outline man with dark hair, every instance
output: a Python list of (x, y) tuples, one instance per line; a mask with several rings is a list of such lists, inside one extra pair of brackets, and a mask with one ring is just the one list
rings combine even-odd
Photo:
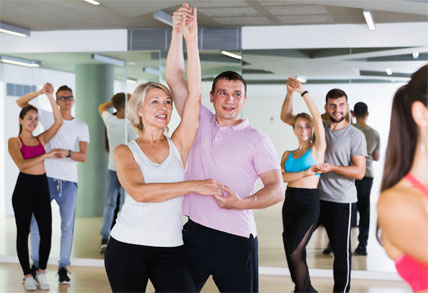
[(380, 156), (380, 137), (378, 132), (366, 123), (369, 115), (368, 108), (366, 104), (362, 102), (359, 102), (354, 105), (353, 115), (357, 121), (352, 125), (362, 131), (366, 139), (367, 146), (366, 167), (364, 178), (354, 181), (357, 189), (357, 198), (358, 196), (357, 208), (360, 216), (359, 225), (359, 232), (358, 239), (359, 243), (354, 253), (358, 255), (367, 255), (367, 246), (369, 233), (370, 213), (370, 194), (374, 178), (373, 161), (378, 161)]
[[(272, 142), (267, 135), (252, 127), (247, 119), (241, 119), (241, 113), (246, 101), (246, 83), (237, 72), (226, 71), (216, 77), (210, 95), (210, 100), (214, 107), (215, 113), (201, 105), (198, 134), (188, 157), (188, 164), (186, 172), (186, 180), (192, 180), (212, 178), (222, 183), (227, 191), (223, 196), (210, 197), (192, 193), (185, 196), (183, 204), (183, 214), (190, 218), (183, 228), (184, 247), (197, 293), (201, 290), (211, 274), (220, 292), (258, 292), (258, 243), (253, 210), (267, 207), (282, 201), (284, 197), (281, 190), (282, 180), (278, 156)], [(167, 60), (167, 82), (171, 89), (177, 111), (182, 115), (187, 95), (187, 89), (183, 74), (184, 70), (181, 25), (183, 17), (191, 17), (192, 8), (186, 3), (173, 14), (173, 25), (172, 38)], [(253, 194), (254, 184), (259, 177), (265, 186)]]
[[(73, 117), (71, 111), (74, 104), (74, 99), (72, 91), (70, 87), (64, 85), (59, 87), (56, 93), (57, 103), (63, 118), (63, 123), (56, 134), (46, 146), (46, 152), (55, 149), (60, 149), (61, 159), (45, 159), (45, 165), (48, 181), (51, 200), (55, 200), (60, 207), (61, 225), (61, 243), (58, 275), (60, 284), (70, 284), (71, 281), (68, 275), (67, 266), (70, 265), (70, 258), (72, 246), (74, 230), (75, 214), (77, 199), (77, 162), (86, 162), (89, 139), (89, 132), (87, 124)], [(31, 242), (33, 266), (32, 270), (38, 266), (38, 262), (40, 237), (37, 224), (33, 215), (31, 226)], [(52, 113), (39, 108), (39, 121), (45, 129), (49, 128), (53, 123), (54, 119)], [(19, 98), (17, 101), (18, 106), (23, 107), (27, 106), (29, 102), (40, 94), (39, 92), (33, 92)], [(76, 151), (76, 145), (79, 145), (79, 151)]]
[(245, 96), (247, 91), (247, 86), (246, 82), (242, 76), (236, 72), (232, 71), (226, 71), (217, 75), (213, 81), (212, 86), (211, 92), (215, 92), (216, 87), (218, 82), (223, 79), (231, 81), (241, 81), (244, 86), (244, 90)]
[[(332, 89), (327, 93), (325, 108), (329, 121), (324, 121), (327, 146), (325, 154), (325, 162), (314, 167), (314, 171), (322, 173), (319, 184), (320, 200), (320, 213), (319, 222), (325, 226), (334, 254), (334, 285), (333, 292), (349, 292), (350, 288), (351, 262), (350, 237), (351, 203), (358, 201), (354, 180), (363, 178), (365, 170), (366, 143), (363, 133), (348, 123), (345, 118), (349, 109), (346, 93), (339, 89)], [(289, 112), (285, 114), (285, 123), (292, 125), (294, 117), (290, 106)]]
[[(119, 211), (123, 204), (124, 198), (124, 191), (117, 177), (116, 168), (113, 158), (114, 149), (120, 144), (124, 144), (135, 139), (137, 135), (125, 118), (126, 114), (126, 110), (125, 106), (126, 102), (126, 98), (125, 93), (117, 93), (107, 102), (99, 105), (98, 109), (107, 130), (107, 135), (109, 155), (107, 174), (107, 190), (105, 206), (103, 216), (103, 222), (100, 234), (102, 237), (101, 243), (98, 250), (100, 253), (104, 253), (107, 246), (108, 240), (114, 219), (115, 210), (119, 197)], [(108, 111), (114, 106), (116, 113), (113, 114)]]

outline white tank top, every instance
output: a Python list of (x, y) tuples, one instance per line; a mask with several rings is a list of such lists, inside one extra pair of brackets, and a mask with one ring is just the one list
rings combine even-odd
[[(177, 197), (166, 201), (154, 203), (137, 202), (132, 197), (127, 194), (123, 205), (114, 227), (111, 232), (111, 236), (116, 240), (127, 243), (140, 245), (162, 247), (174, 247), (183, 245), (182, 234), (182, 203), (183, 197)], [(160, 164), (152, 162), (143, 152), (134, 140), (128, 143), (127, 145), (133, 154), (135, 160), (139, 166), (144, 178), (145, 183), (160, 183), (179, 182), (185, 180), (185, 173), (181, 158), (178, 151), (169, 137), (167, 137), (169, 145), (169, 156)]]

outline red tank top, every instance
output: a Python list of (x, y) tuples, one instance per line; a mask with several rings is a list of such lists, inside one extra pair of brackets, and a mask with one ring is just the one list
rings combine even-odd
[[(395, 260), (395, 265), (398, 272), (403, 279), (408, 282), (411, 287), (413, 291), (420, 291), (428, 289), (428, 265), (407, 255), (404, 255), (399, 258)], [(428, 188), (424, 185), (412, 175), (410, 173), (404, 177), (413, 184), (412, 185), (420, 190), (428, 197)]]
[(37, 139), (39, 143), (39, 144), (35, 146), (29, 146), (25, 145), (21, 137), (19, 135), (19, 138), (22, 144), (21, 151), (22, 155), (24, 159), (30, 159), (36, 157), (45, 153), (45, 151), (44, 146), (43, 146), (37, 136)]

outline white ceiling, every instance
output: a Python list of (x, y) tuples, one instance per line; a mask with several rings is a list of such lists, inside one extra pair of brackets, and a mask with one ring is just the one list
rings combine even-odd
[[(194, 0), (189, 2), (199, 8), (199, 21), (201, 27), (247, 26), (260, 25), (283, 25), (365, 23), (361, 9), (372, 9), (376, 23), (401, 22), (416, 22), (427, 21), (428, 9), (428, 2), (424, 0), (358, 0), (354, 1), (348, 0), (331, 1), (317, 0), (313, 1), (269, 0)], [(0, 21), (32, 30), (68, 30), (91, 29), (140, 28), (164, 28), (168, 26), (152, 18), (154, 10), (163, 10), (170, 14), (181, 5), (182, 1), (174, 0), (99, 0), (101, 6), (94, 6), (82, 0), (0, 0)]]
[[(361, 0), (357, 1), (345, 0), (334, 1), (248, 0), (194, 0), (188, 2), (198, 7), (200, 27), (225, 27), (229, 26), (327, 24), (365, 23), (361, 9), (372, 9), (376, 23), (405, 22), (428, 22), (428, 0), (383, 0), (377, 1)], [(321, 81), (326, 79), (339, 80), (359, 79), (394, 80), (401, 80), (428, 61), (428, 47), (404, 47), (400, 48), (333, 49), (291, 50), (263, 50), (242, 52), (244, 61), (243, 72), (247, 80), (259, 81), (280, 82), (297, 72), (309, 79)], [(142, 28), (164, 28), (168, 26), (152, 18), (154, 11), (161, 9), (170, 14), (181, 5), (182, 1), (172, 0), (100, 0), (102, 5), (94, 6), (81, 0), (0, 0), (0, 21), (34, 30), (68, 30), (91, 29)], [(142, 72), (142, 67), (147, 66), (155, 67), (166, 60), (154, 58), (152, 52), (124, 52), (120, 53), (94, 52), (129, 61), (127, 68), (116, 68), (117, 78), (123, 79), (127, 71), (129, 77), (140, 79), (152, 79), (157, 77)], [(42, 61), (42, 67), (73, 72), (76, 64), (97, 62), (90, 59), (90, 53), (41, 53), (37, 54), (12, 54), (16, 56)], [(210, 78), (223, 70), (230, 69), (239, 70), (239, 63), (221, 55), (218, 51), (204, 52), (205, 57), (201, 57), (204, 78)], [(388, 66), (393, 72), (393, 76), (386, 76), (385, 70)], [(414, 60), (412, 56), (412, 52), (420, 52), (420, 57)]]

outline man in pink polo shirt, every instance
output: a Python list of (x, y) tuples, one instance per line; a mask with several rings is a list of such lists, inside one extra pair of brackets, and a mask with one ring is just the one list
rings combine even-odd
[[(252, 209), (266, 208), (283, 200), (281, 188), (282, 181), (278, 156), (270, 138), (250, 125), (248, 119), (241, 119), (241, 113), (246, 101), (246, 82), (237, 72), (228, 71), (220, 74), (215, 78), (209, 100), (214, 104), (215, 114), (203, 106), (201, 108), (198, 133), (189, 156), (185, 180), (192, 180), (212, 178), (222, 183), (225, 191), (224, 196), (210, 197), (192, 193), (185, 196), (183, 206), (183, 213), (190, 218), (183, 230), (186, 255), (195, 285), (196, 291), (200, 291), (211, 274), (220, 292), (258, 292), (258, 250), (256, 226)], [(167, 82), (172, 92), (176, 108), (181, 117), (187, 94), (187, 89), (184, 77), (184, 60), (182, 46), (181, 21), (184, 14), (187, 21), (192, 21), (190, 6), (186, 3), (173, 14), (173, 27), (172, 38), (167, 60)], [(259, 177), (265, 186), (257, 192), (252, 192)]]

